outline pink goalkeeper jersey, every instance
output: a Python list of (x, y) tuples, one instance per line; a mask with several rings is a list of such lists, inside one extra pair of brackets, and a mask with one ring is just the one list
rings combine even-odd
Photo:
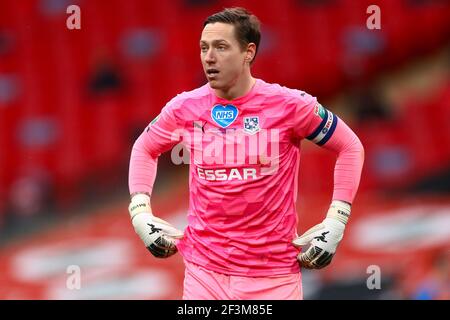
[(156, 174), (157, 156), (177, 145), (186, 147), (190, 152), (188, 156), (181, 157), (178, 151), (172, 153), (172, 160), (178, 163), (189, 160), (190, 164), (189, 182), (190, 198), (187, 227), (184, 238), (178, 242), (177, 246), (184, 259), (213, 271), (230, 275), (249, 276), (267, 276), (300, 272), (296, 257), (299, 251), (290, 243), (297, 235), (296, 201), (301, 139), (306, 138), (337, 153), (333, 199), (343, 200), (351, 203), (358, 187), (363, 160), (363, 150), (358, 138), (338, 117), (321, 106), (315, 98), (304, 92), (268, 83), (258, 79), (249, 93), (231, 102), (217, 97), (211, 87), (207, 84), (195, 90), (178, 95), (165, 106), (160, 114), (143, 132), (134, 145), (130, 162), (130, 192), (151, 192)]

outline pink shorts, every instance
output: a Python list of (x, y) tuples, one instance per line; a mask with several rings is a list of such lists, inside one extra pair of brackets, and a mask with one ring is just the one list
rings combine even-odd
[(183, 300), (302, 300), (303, 298), (301, 279), (301, 273), (263, 277), (254, 277), (232, 276), (223, 274), (208, 270), (195, 264), (185, 261), (186, 266), (184, 283)]

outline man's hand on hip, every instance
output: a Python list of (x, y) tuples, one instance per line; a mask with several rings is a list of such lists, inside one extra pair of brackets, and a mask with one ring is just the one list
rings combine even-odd
[(176, 243), (176, 239), (179, 239), (183, 237), (183, 232), (177, 229), (168, 222), (153, 215), (150, 206), (150, 197), (145, 194), (136, 194), (132, 199), (129, 206), (129, 210), (135, 232), (136, 232), (152, 255), (158, 258), (166, 258), (171, 256), (177, 252)]
[(301, 266), (308, 269), (320, 269), (325, 267), (330, 264), (338, 246), (343, 237), (346, 224), (350, 215), (350, 204), (340, 201), (333, 201), (323, 222), (314, 226), (293, 241), (294, 246), (303, 246), (309, 244), (311, 245), (305, 252), (300, 252), (297, 258)]

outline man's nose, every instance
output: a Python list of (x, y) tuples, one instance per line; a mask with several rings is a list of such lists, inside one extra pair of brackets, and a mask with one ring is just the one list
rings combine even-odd
[(215, 61), (215, 56), (212, 49), (209, 49), (206, 54), (205, 57), (205, 62), (208, 63), (214, 63)]

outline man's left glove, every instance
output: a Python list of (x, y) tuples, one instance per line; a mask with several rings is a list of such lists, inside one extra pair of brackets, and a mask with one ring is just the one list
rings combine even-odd
[(323, 222), (311, 228), (291, 242), (296, 246), (303, 246), (308, 244), (312, 245), (304, 252), (300, 252), (297, 258), (301, 266), (308, 269), (320, 269), (325, 267), (330, 264), (339, 243), (342, 240), (346, 224), (350, 215), (351, 208), (350, 204), (342, 201), (334, 200), (329, 209), (326, 217)]
[(183, 237), (183, 232), (177, 229), (166, 221), (157, 217), (153, 216), (150, 206), (150, 197), (145, 194), (138, 194), (133, 197), (129, 206), (129, 210), (135, 232), (136, 232), (152, 255), (158, 258), (166, 258), (171, 256), (177, 252), (175, 240)]

